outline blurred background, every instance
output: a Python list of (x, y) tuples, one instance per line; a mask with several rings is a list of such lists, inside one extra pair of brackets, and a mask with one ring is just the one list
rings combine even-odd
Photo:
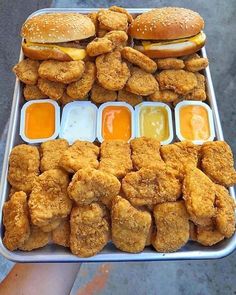
[[(236, 61), (236, 0), (220, 1), (216, 0), (174, 1), (153, 0), (139, 1), (134, 0), (104, 1), (100, 0), (92, 1), (43, 0), (31, 1), (27, 0), (9, 1), (0, 0), (0, 7), (0, 66), (1, 70), (0, 89), (0, 169), (3, 156), (13, 93), (15, 77), (10, 69), (18, 62), (21, 39), (19, 34), (22, 23), (35, 10), (48, 7), (108, 7), (114, 5), (126, 7), (145, 7), (178, 6), (192, 9), (200, 13), (205, 20), (205, 32), (207, 36), (207, 42), (206, 47), (221, 120), (225, 139), (231, 146), (236, 155)], [(145, 263), (125, 263), (83, 264), (78, 275), (71, 294), (134, 294), (181, 294), (236, 294), (236, 253), (220, 260), (210, 261), (149, 262)], [(14, 264), (0, 257), (0, 280), (2, 280)]]

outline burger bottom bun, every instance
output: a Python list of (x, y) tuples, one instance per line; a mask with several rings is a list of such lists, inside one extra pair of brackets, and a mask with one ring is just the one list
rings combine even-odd
[(192, 54), (198, 51), (204, 46), (205, 42), (200, 43), (202, 44), (197, 44), (193, 42), (189, 41), (185, 41), (187, 42), (178, 43), (163, 45), (151, 45), (151, 48), (145, 49), (144, 46), (140, 45), (134, 46), (134, 48), (140, 51), (144, 54), (151, 58), (159, 58), (178, 57)]

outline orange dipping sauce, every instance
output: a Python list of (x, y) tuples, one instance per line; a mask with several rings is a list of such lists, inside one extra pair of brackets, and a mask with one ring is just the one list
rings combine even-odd
[(25, 135), (30, 139), (35, 139), (48, 138), (52, 136), (54, 134), (55, 130), (55, 109), (53, 105), (49, 103), (45, 102), (46, 103), (38, 103), (32, 104), (28, 106), (25, 112)]
[(131, 113), (129, 109), (127, 107), (123, 106), (108, 106), (103, 109), (102, 116), (102, 136), (104, 140), (115, 140), (119, 139), (120, 140), (124, 140), (128, 141), (131, 137)]
[(192, 140), (207, 140), (210, 136), (210, 130), (208, 114), (207, 109), (202, 106), (196, 105), (190, 105), (186, 106), (182, 106), (180, 109), (180, 130), (181, 134), (185, 139)]

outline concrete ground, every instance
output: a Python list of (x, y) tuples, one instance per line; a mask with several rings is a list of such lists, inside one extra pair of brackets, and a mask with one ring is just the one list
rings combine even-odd
[[(225, 138), (230, 144), (236, 156), (236, 134), (235, 130), (236, 122), (235, 85), (236, 68), (235, 70), (236, 24), (235, 18), (236, 12), (236, 4), (235, 0), (221, 1), (214, 0), (210, 1), (199, 0), (193, 1), (168, 1), (156, 0), (144, 1), (126, 0), (104, 1), (100, 0), (92, 1), (76, 1), (60, 0), (48, 1), (44, 0), (38, 1), (9, 0), (0, 2), (0, 36), (2, 41), (0, 45), (0, 64), (2, 71), (0, 82), (1, 95), (0, 102), (0, 162), (4, 150), (5, 130), (9, 116), (14, 83), (14, 76), (11, 72), (11, 67), (17, 62), (20, 45), (19, 30), (24, 19), (34, 10), (51, 5), (55, 7), (106, 7), (114, 5), (137, 7), (181, 6), (191, 8), (199, 12), (205, 18), (206, 24), (205, 32), (208, 38), (207, 49), (213, 81), (217, 98)], [(192, 294), (196, 295), (209, 294), (236, 294), (236, 253), (226, 258), (214, 261), (195, 261), (132, 263), (83, 264), (75, 282), (71, 295), (80, 294), (154, 294)], [(0, 280), (4, 277), (12, 265), (3, 258), (0, 258)]]

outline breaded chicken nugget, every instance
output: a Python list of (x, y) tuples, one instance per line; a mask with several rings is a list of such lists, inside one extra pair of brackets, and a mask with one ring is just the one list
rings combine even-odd
[(15, 250), (24, 244), (24, 243), (28, 238), (30, 234), (29, 215), (28, 210), (27, 199), (27, 195), (22, 191), (14, 193), (14, 194), (9, 201), (5, 202), (3, 209), (3, 223), (5, 227), (5, 231), (3, 241), (4, 245), (11, 251)]
[(41, 161), (40, 168), (41, 172), (52, 169), (59, 169), (59, 162), (62, 155), (68, 148), (69, 146), (68, 142), (64, 139), (56, 139), (54, 140), (50, 140), (42, 143), (41, 146)]
[(113, 50), (113, 46), (112, 42), (108, 39), (104, 37), (102, 38), (96, 38), (87, 45), (86, 50), (87, 54), (90, 56), (96, 56), (110, 52)]
[(192, 54), (194, 55), (190, 55), (187, 59), (184, 60), (185, 68), (188, 71), (193, 72), (197, 72), (204, 69), (208, 66), (209, 62), (207, 58), (202, 58), (198, 55), (196, 54)]
[(212, 142), (207, 142), (202, 145), (201, 152), (201, 167), (204, 172), (209, 178), (216, 183), (227, 187), (236, 184), (236, 172), (234, 168), (234, 163), (233, 154), (231, 149), (229, 145), (224, 141), (214, 141)]
[(23, 191), (27, 193), (31, 192), (32, 186), (34, 181), (39, 174), (40, 156), (37, 147), (24, 144), (16, 146), (12, 149), (9, 160), (8, 180), (12, 187), (18, 191)]
[(126, 63), (122, 61), (121, 57), (121, 53), (119, 51), (115, 51), (113, 52), (98, 56), (96, 59), (97, 75), (98, 82), (99, 82), (101, 86), (109, 90), (114, 90), (114, 91), (122, 89), (125, 85), (127, 81), (130, 76), (130, 72), (128, 67)]
[(128, 80), (126, 86), (126, 90), (135, 94), (140, 95), (146, 96), (151, 94), (158, 90), (159, 88), (158, 83), (152, 74), (148, 73), (141, 69), (137, 67), (133, 67), (131, 71), (131, 76)]
[(102, 29), (99, 27), (97, 32), (97, 36), (100, 38), (104, 37), (108, 32), (108, 30)]
[(133, 107), (142, 102), (143, 100), (142, 96), (140, 95), (135, 94), (127, 91), (124, 89), (120, 90), (119, 90), (118, 94), (118, 98), (117, 100), (119, 101), (126, 102), (133, 106)]
[(99, 151), (99, 147), (98, 147), (92, 143), (85, 141), (80, 141), (78, 140), (64, 152), (59, 162), (59, 165), (63, 168), (70, 173), (74, 173), (80, 169), (85, 168), (93, 168), (97, 169), (99, 165), (98, 159)]
[(40, 228), (42, 231), (48, 233), (46, 232), (51, 232), (60, 225), (62, 218), (58, 217), (60, 218), (55, 218), (47, 223), (47, 224), (40, 227)]
[(76, 100), (76, 99), (73, 98), (68, 95), (67, 94), (65, 91), (58, 101), (58, 103), (62, 105), (62, 106), (66, 105), (66, 104)]
[(196, 224), (204, 226), (211, 224), (211, 218), (215, 216), (217, 210), (214, 208), (215, 196), (215, 187), (213, 182), (200, 170), (192, 166), (188, 166), (186, 169), (186, 173), (184, 178), (183, 187), (183, 198), (184, 198), (187, 210), (190, 215), (190, 219)]
[(117, 98), (117, 92), (110, 90), (108, 90), (100, 86), (99, 84), (95, 83), (94, 84), (91, 90), (91, 99), (93, 102), (98, 104), (110, 101), (115, 101)]
[(130, 23), (134, 22), (133, 21), (133, 18), (131, 14), (125, 9), (122, 7), (115, 6), (111, 6), (109, 9), (109, 10), (125, 14), (127, 16), (129, 24)]
[(77, 81), (69, 84), (66, 91), (69, 96), (77, 100), (80, 100), (85, 98), (91, 89), (94, 83), (96, 76), (96, 68), (94, 63), (87, 61), (85, 65), (85, 70), (81, 78)]
[(66, 85), (62, 83), (57, 82), (53, 82), (45, 79), (39, 78), (38, 82), (38, 86), (41, 92), (43, 93), (50, 98), (54, 100), (59, 100), (62, 96), (66, 87)]
[(109, 10), (103, 10), (105, 9), (98, 11), (98, 15), (99, 27), (108, 31), (117, 30), (127, 31), (128, 25), (128, 18), (126, 14)]
[(132, 167), (131, 154), (130, 146), (127, 142), (120, 140), (110, 140), (112, 141), (107, 140), (109, 141), (104, 141), (101, 145), (101, 154), (100, 159), (99, 170), (115, 175), (117, 178), (121, 178), (125, 176), (126, 174), (132, 170), (133, 166)]
[(64, 218), (66, 219), (63, 219), (58, 227), (52, 231), (52, 239), (53, 243), (66, 247), (69, 247), (70, 235), (70, 225), (69, 218)]
[(96, 33), (98, 32), (98, 25), (99, 27), (98, 18), (98, 14), (97, 12), (93, 12), (86, 15), (91, 19), (91, 20), (93, 23), (94, 24)]
[(182, 59), (174, 58), (162, 58), (164, 59), (159, 59), (155, 60), (157, 65), (158, 70), (166, 70), (173, 69), (175, 70), (182, 69), (186, 66), (185, 65)]
[(180, 197), (181, 193), (181, 188), (182, 186), (180, 181), (177, 177), (176, 171), (169, 167), (163, 164), (162, 166), (161, 164), (152, 168), (142, 168), (138, 171), (129, 173), (123, 178), (122, 183), (122, 189), (126, 197), (130, 202), (133, 206), (154, 205), (160, 203), (171, 201), (176, 201)]
[(78, 206), (87, 205), (92, 204), (90, 203), (99, 201), (103, 203), (109, 207), (113, 198), (119, 194), (121, 184), (117, 178), (113, 175), (105, 172), (90, 168), (84, 168), (86, 169), (81, 169), (76, 172), (73, 177), (71, 182), (68, 187), (68, 193), (71, 199), (75, 201)]
[[(67, 188), (69, 183), (69, 178), (67, 174), (63, 171), (58, 169), (54, 169), (43, 172), (37, 179), (34, 183), (32, 191), (28, 202), (29, 208), (32, 224), (38, 226), (44, 231), (49, 231), (42, 228), (61, 218), (64, 218), (69, 215), (72, 207), (72, 202), (68, 196), (67, 192)], [(55, 229), (58, 225), (58, 223), (55, 223)]]
[(157, 66), (155, 62), (151, 59), (139, 51), (134, 49), (130, 47), (124, 47), (121, 52), (123, 58), (127, 59), (127, 60), (133, 64), (138, 66), (145, 71), (149, 73), (153, 73), (157, 70)]
[(160, 147), (161, 147), (160, 143), (157, 139), (144, 137), (139, 137), (141, 138), (136, 138), (130, 141), (131, 148), (132, 152), (132, 160), (134, 168), (138, 170), (142, 168), (146, 168), (154, 166), (160, 164), (164, 164), (160, 154)]
[(41, 91), (38, 87), (37, 85), (25, 85), (23, 92), (23, 93), (25, 100), (29, 101), (30, 100), (39, 99), (48, 98), (46, 97), (48, 96), (41, 92)]
[(38, 69), (40, 65), (41, 64), (37, 61), (28, 58), (23, 60), (13, 67), (13, 72), (16, 74), (20, 81), (21, 81), (26, 84), (30, 85), (34, 85), (37, 83), (38, 77)]
[(224, 239), (224, 236), (216, 229), (214, 225), (210, 225), (205, 227), (203, 226), (197, 226), (197, 242), (205, 246), (211, 246), (218, 243)]
[(93, 203), (90, 205), (78, 207), (74, 207), (71, 212), (70, 223), (71, 232), (70, 237), (70, 246), (71, 252), (75, 255), (82, 257), (89, 257), (94, 255), (101, 251), (105, 247), (109, 240), (110, 236), (110, 229), (107, 212), (105, 208), (101, 205), (97, 203)]
[(188, 93), (192, 91), (197, 85), (197, 79), (195, 75), (193, 73), (182, 70), (164, 70), (162, 71), (156, 75), (156, 79), (158, 80), (161, 91), (167, 89), (172, 90), (179, 94), (183, 95)]
[(156, 233), (152, 240), (152, 244), (155, 249), (159, 252), (172, 252), (176, 251), (182, 247), (186, 244), (189, 238), (189, 217), (187, 212), (183, 201), (176, 202), (172, 202), (161, 204), (156, 205), (153, 212), (155, 220), (156, 226)]
[(50, 60), (46, 60), (41, 63), (39, 69), (39, 75), (41, 78), (56, 82), (58, 82), (66, 84), (73, 82), (80, 79), (81, 78), (83, 74), (85, 69), (85, 65), (83, 61), (66, 61), (68, 62), (62, 61)]
[(191, 92), (187, 94), (182, 96), (183, 99), (188, 100), (198, 100), (202, 101), (206, 100), (207, 96), (206, 97), (205, 84), (205, 76), (199, 73), (194, 73), (197, 79), (197, 85)]
[(169, 90), (157, 90), (152, 94), (147, 97), (147, 99), (152, 101), (157, 102), (172, 103), (172, 102), (177, 100), (179, 96), (178, 94), (173, 91)]
[(136, 209), (126, 200), (118, 196), (113, 199), (112, 206), (111, 216), (112, 224), (112, 240), (116, 247), (121, 250), (126, 252), (135, 253), (141, 252), (145, 247), (148, 236), (151, 226), (151, 215), (149, 212)]
[(217, 230), (223, 235), (227, 238), (231, 237), (235, 231), (235, 202), (231, 196), (229, 194), (228, 190), (224, 187), (219, 185), (215, 185), (216, 191), (216, 199), (215, 203), (216, 209), (216, 219), (215, 217), (216, 226)]
[(105, 38), (109, 39), (112, 43), (113, 45), (113, 49), (117, 48), (115, 47), (125, 46), (128, 39), (128, 36), (126, 32), (122, 31), (112, 31), (108, 32), (105, 36)]

